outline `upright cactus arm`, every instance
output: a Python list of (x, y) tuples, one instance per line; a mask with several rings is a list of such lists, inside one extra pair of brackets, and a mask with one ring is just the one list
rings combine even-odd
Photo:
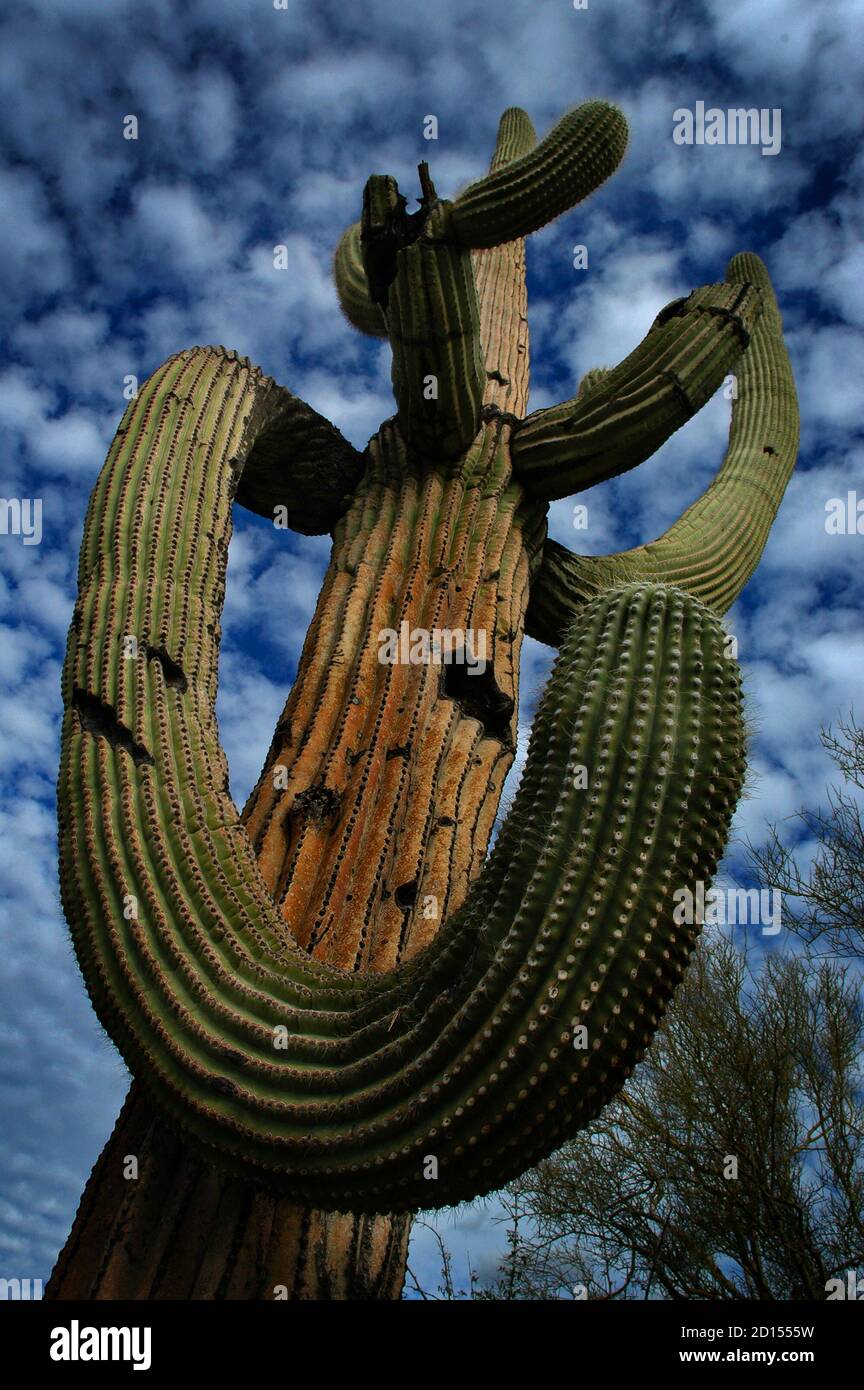
[(487, 377), (480, 333), (479, 308), (470, 254), (436, 239), (434, 223), (427, 236), (400, 255), (388, 319), (393, 357), (393, 387), (399, 406), (399, 423), (405, 437), (418, 452), (434, 457), (456, 456), (466, 449), (477, 434)]
[(529, 415), (516, 429), (513, 446), (514, 471), (531, 494), (550, 501), (571, 495), (637, 466), (650, 456), (708, 401), (746, 348), (762, 308), (758, 289), (745, 283), (721, 283), (696, 289), (687, 298), (674, 301), (659, 314), (641, 344), (615, 368), (589, 379), (574, 399)]
[(521, 107), (509, 107), (503, 112), (499, 122), (494, 153), (490, 165), (490, 173), (494, 173), (502, 167), (526, 156), (534, 149), (537, 143), (536, 131), (530, 117)]
[[(393, 352), (392, 380), (401, 434), (419, 455), (450, 459), (462, 453), (477, 435), (486, 376), (480, 337), (479, 308), (470, 252), (456, 246), (448, 232), (449, 204), (439, 201), (425, 164), (420, 165), (423, 194), (420, 211), (408, 215), (405, 200), (392, 176), (373, 175), (366, 183), (358, 240), (368, 303), (358, 309), (356, 294), (351, 302), (355, 319), (370, 322), (375, 309), (384, 321)], [(341, 301), (348, 312), (345, 275), (339, 280), (340, 251), (335, 264)], [(351, 227), (343, 240), (348, 250), (357, 244), (358, 236)]]
[[(219, 627), (235, 472), (253, 466), (261, 376), (244, 358), (200, 348), (166, 362), (131, 405), (91, 499), (63, 680), (65, 709), (59, 791), (62, 896), (79, 961), (98, 1016), (128, 1062), (170, 1116), (217, 1162), (325, 1208), (372, 1211), (447, 1205), (499, 1185), (568, 1137), (620, 1086), (647, 1046), (699, 928), (674, 925), (672, 892), (679, 885), (711, 878), (744, 775), (740, 682), (735, 663), (725, 659), (720, 621), (696, 599), (664, 585), (639, 584), (608, 590), (584, 606), (567, 637), (539, 710), (519, 794), (483, 873), (428, 949), (386, 976), (358, 975), (316, 963), (295, 945), (267, 890), (250, 843), (228, 794), (215, 714)], [(125, 635), (139, 636), (139, 660), (127, 660)], [(438, 1162), (438, 1182), (423, 1177), (429, 1156)]]
[(799, 437), (799, 413), (794, 379), (783, 337), (782, 322), (766, 267), (754, 253), (741, 253), (732, 258), (726, 271), (730, 286), (753, 285), (760, 291), (763, 308), (737, 373), (728, 446), (719, 472), (707, 490), (659, 539), (631, 550), (603, 556), (578, 556), (553, 541), (547, 541), (533, 586), (526, 621), (527, 633), (557, 647), (580, 609), (607, 585), (641, 580), (674, 585), (690, 592), (721, 614), (733, 604), (757, 565), (796, 461)]

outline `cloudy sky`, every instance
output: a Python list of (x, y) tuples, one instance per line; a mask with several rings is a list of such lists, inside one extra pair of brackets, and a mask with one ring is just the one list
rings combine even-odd
[[(861, 700), (864, 536), (826, 533), (826, 502), (864, 484), (860, 381), (864, 327), (860, 123), (862, 0), (592, 0), (578, 11), (570, 0), (367, 0), (363, 2), (238, 0), (21, 0), (8, 10), (0, 47), (0, 299), (4, 349), (0, 365), (0, 496), (42, 500), (42, 543), (0, 534), (0, 778), (2, 1129), (0, 1140), (0, 1277), (47, 1277), (91, 1166), (112, 1126), (128, 1081), (124, 1068), (91, 1014), (68, 943), (57, 892), (54, 791), (58, 748), (60, 670), (86, 503), (124, 406), (124, 380), (145, 378), (173, 351), (198, 343), (222, 343), (245, 354), (326, 415), (359, 447), (393, 409), (388, 346), (356, 335), (341, 318), (328, 268), (339, 233), (358, 216), (363, 185), (371, 171), (395, 174), (404, 193), (417, 191), (416, 162), (427, 158), (439, 192), (447, 197), (486, 168), (501, 110), (522, 104), (542, 135), (567, 108), (592, 96), (616, 100), (631, 121), (632, 143), (618, 175), (587, 203), (533, 238), (528, 249), (534, 408), (571, 396), (583, 371), (625, 357), (666, 302), (722, 275), (733, 253), (753, 249), (766, 260), (778, 292), (802, 407), (802, 453), (758, 574), (732, 612), (755, 728), (752, 793), (739, 811), (736, 833), (751, 836), (822, 796), (831, 774), (817, 731)], [(254, 783), (287, 692), (328, 557), (328, 541), (285, 534), (241, 512), (231, 547), (219, 715), (238, 804)], [(553, 505), (549, 530), (558, 541), (597, 553), (652, 539), (704, 489), (723, 456), (730, 406), (721, 394), (638, 471), (587, 494), (589, 529), (574, 534), (568, 502)], [(697, 105), (780, 109), (782, 149), (675, 144), (672, 112)], [(492, 1206), (439, 1221), (458, 1263), (491, 1269), (504, 1241)], [(526, 642), (521, 722), (526, 730), (552, 651)], [(434, 1283), (434, 1252), (421, 1231), (411, 1261), (425, 1283)], [(574, 244), (588, 246), (589, 269), (573, 270)], [(423, 139), (424, 116), (438, 116), (438, 142)], [(288, 246), (288, 271), (273, 268), (275, 244)], [(126, 116), (137, 116), (138, 140), (123, 139)]]

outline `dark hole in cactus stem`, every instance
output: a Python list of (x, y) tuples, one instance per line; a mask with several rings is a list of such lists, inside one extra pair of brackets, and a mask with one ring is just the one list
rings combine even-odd
[(324, 825), (338, 814), (340, 806), (340, 798), (334, 790), (320, 784), (309, 787), (295, 797), (291, 810), (291, 815), (300, 814), (316, 825)]
[(481, 410), (481, 420), (487, 422), (496, 421), (500, 424), (510, 424), (514, 430), (519, 428), (524, 422), (522, 418), (511, 412), (503, 410), (497, 405), (492, 402), (483, 406)]
[(413, 906), (416, 901), (418, 885), (418, 881), (414, 880), (402, 884), (397, 887), (395, 891), (394, 898), (396, 905), (401, 909), (407, 909)]
[(490, 736), (495, 738), (508, 748), (513, 746), (511, 724), (514, 708), (513, 699), (502, 692), (495, 678), (490, 662), (481, 673), (469, 666), (454, 663), (445, 666), (441, 683), (442, 694), (457, 701), (467, 717), (478, 719)]
[(245, 1067), (247, 1062), (246, 1055), (239, 1051), (225, 1047), (219, 1049), (219, 1054), (222, 1059), (235, 1065), (240, 1068)]
[(156, 647), (147, 645), (146, 652), (148, 660), (156, 660), (162, 669), (166, 685), (171, 688), (175, 688), (185, 693), (188, 688), (188, 682), (180, 665), (174, 661), (163, 647)]
[(136, 764), (154, 765), (155, 761), (145, 746), (135, 740), (130, 729), (120, 722), (113, 707), (92, 693), (75, 686), (73, 690), (72, 703), (84, 730), (99, 737), (105, 737), (112, 746), (120, 748), (127, 752)]
[(231, 1097), (239, 1096), (240, 1092), (239, 1088), (233, 1082), (226, 1078), (222, 1077), (212, 1077), (208, 1079), (212, 1089)]

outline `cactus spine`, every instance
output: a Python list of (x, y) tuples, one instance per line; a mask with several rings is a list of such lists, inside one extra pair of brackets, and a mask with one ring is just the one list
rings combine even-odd
[[(744, 779), (740, 675), (724, 654), (719, 615), (754, 569), (795, 457), (796, 402), (768, 277), (756, 256), (735, 257), (726, 284), (706, 287), (662, 312), (642, 345), (610, 373), (593, 373), (573, 401), (525, 418), (528, 364), (522, 237), (585, 197), (617, 167), (627, 142), (624, 117), (602, 102), (569, 114), (539, 146), (524, 112), (505, 112), (490, 174), (450, 203), (440, 201), (424, 168), (421, 211), (409, 215), (393, 180), (376, 175), (333, 263), (341, 305), (356, 328), (391, 338), (397, 411), (359, 456), (328, 423), (235, 354), (203, 347), (170, 358), (129, 407), (90, 503), (65, 672), (60, 806), (62, 898), (94, 1008), (144, 1087), (194, 1148), (251, 1184), (329, 1209), (385, 1213), (453, 1203), (499, 1185), (572, 1135), (620, 1087), (648, 1044), (699, 930), (672, 923), (674, 888), (712, 877)], [(233, 499), (260, 512), (282, 503), (298, 530), (333, 532), (333, 555), (292, 694), (242, 823), (229, 798), (214, 712), (221, 603)], [(738, 358), (744, 362), (727, 459), (713, 488), (669, 533), (671, 540), (624, 556), (581, 559), (543, 540), (547, 502), (639, 464), (706, 401)], [(514, 754), (519, 645), (526, 628), (561, 648), (537, 716), (520, 791), (487, 864), (482, 862), (504, 776)], [(476, 684), (456, 670), (381, 665), (376, 634), (402, 624), (488, 633), (491, 655)], [(146, 660), (123, 662), (121, 636), (141, 634)], [(757, 492), (759, 504), (742, 519), (742, 499)]]

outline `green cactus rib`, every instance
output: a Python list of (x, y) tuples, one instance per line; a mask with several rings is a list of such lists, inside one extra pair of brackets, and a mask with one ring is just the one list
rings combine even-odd
[(600, 556), (579, 556), (553, 541), (547, 540), (526, 616), (526, 632), (553, 646), (559, 645), (578, 611), (600, 591), (612, 584), (642, 580), (670, 584), (686, 590), (720, 613), (731, 607), (756, 568), (796, 461), (799, 438), (799, 411), (793, 375), (782, 332), (782, 322), (766, 267), (757, 255), (741, 252), (728, 263), (726, 280), (733, 286), (754, 285), (761, 295), (763, 309), (738, 369), (728, 445), (720, 471), (704, 494), (657, 540), (624, 552)]
[(381, 307), (372, 299), (362, 258), (361, 241), (361, 227), (359, 221), (350, 225), (343, 234), (337, 246), (333, 263), (333, 273), (340, 306), (350, 324), (365, 335), (381, 338), (387, 338), (387, 326)]
[[(167, 361), (131, 404), (91, 498), (81, 555), (80, 588), (63, 671), (65, 710), (59, 792), (62, 897), (79, 962), (97, 1014), (129, 1064), (176, 1123), (214, 1162), (325, 1208), (373, 1211), (447, 1205), (497, 1186), (573, 1134), (620, 1087), (648, 1044), (699, 930), (672, 924), (673, 889), (710, 878), (723, 849), (744, 771), (740, 674), (724, 654), (720, 621), (696, 599), (673, 587), (641, 583), (607, 591), (585, 606), (566, 638), (540, 705), (518, 794), (485, 869), (428, 949), (386, 976), (360, 976), (316, 963), (296, 947), (269, 896), (226, 786), (215, 715), (219, 629), (235, 471), (253, 466), (257, 398), (267, 382), (246, 360), (217, 349), (193, 349)], [(123, 636), (138, 633), (143, 656), (125, 660)], [(438, 1159), (438, 1181), (422, 1176), (427, 1157)], [(587, 1028), (587, 1047), (574, 1049), (574, 1030)]]
[(517, 429), (513, 445), (514, 471), (532, 495), (551, 500), (569, 496), (635, 467), (649, 457), (709, 400), (747, 346), (761, 310), (760, 292), (752, 285), (720, 283), (699, 288), (684, 299), (675, 300), (658, 315), (642, 343), (615, 368), (590, 378), (590, 389), (581, 389), (575, 398), (528, 416)]
[[(565, 114), (545, 138), (521, 156), (502, 165), (463, 191), (452, 205), (452, 232), (461, 246), (477, 249), (490, 248), (531, 234), (591, 194), (616, 171), (625, 153), (628, 140), (628, 124), (621, 110), (603, 101), (590, 101)], [(513, 133), (507, 136), (517, 149), (527, 144), (527, 129), (520, 117), (512, 116)]]

